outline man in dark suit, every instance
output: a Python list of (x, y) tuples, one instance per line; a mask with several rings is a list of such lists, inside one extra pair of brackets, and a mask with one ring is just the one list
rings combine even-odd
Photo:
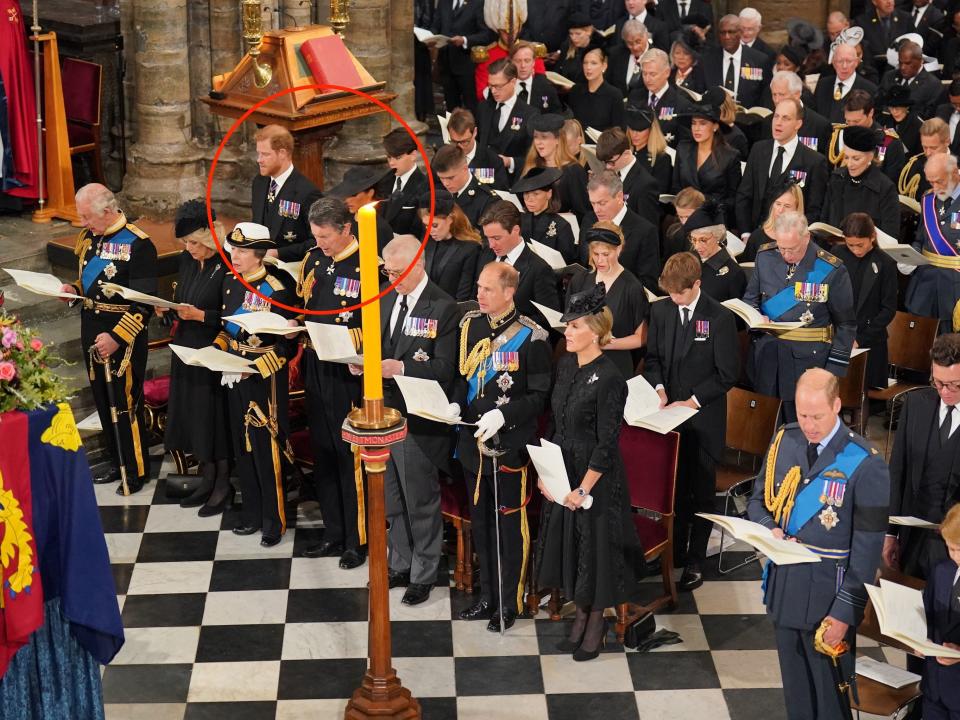
[(642, 71), (640, 59), (649, 47), (649, 34), (641, 22), (629, 20), (623, 27), (620, 34), (621, 41), (610, 49), (607, 58), (607, 69), (605, 73), (605, 80), (623, 93), (625, 97), (636, 88), (642, 88)]
[(531, 43), (522, 40), (516, 42), (511, 49), (509, 57), (517, 72), (517, 81), (516, 90), (518, 99), (528, 104), (538, 112), (545, 114), (550, 113), (563, 113), (563, 108), (556, 87), (546, 79), (545, 74), (535, 72), (536, 63), (535, 48)]
[(835, 73), (824, 73), (819, 79), (814, 92), (815, 110), (835, 124), (843, 121), (843, 101), (852, 90), (864, 90), (874, 96), (877, 92), (877, 86), (856, 72), (859, 61), (855, 47), (842, 43), (834, 49), (832, 63)]
[(292, 161), (294, 142), (292, 134), (280, 125), (267, 125), (257, 131), (255, 137), (259, 175), (252, 180), (252, 221), (268, 228), (277, 248), (268, 251), (268, 255), (284, 261), (300, 262), (314, 243), (307, 217), (311, 205), (322, 196), (321, 191), (294, 167)]
[(739, 13), (741, 33), (741, 40), (743, 45), (761, 53), (767, 58), (766, 71), (772, 73), (776, 60), (777, 52), (766, 43), (759, 35), (762, 28), (762, 16), (755, 8), (745, 7)]
[(708, 86), (722, 86), (734, 95), (738, 104), (746, 108), (759, 105), (762, 92), (770, 80), (766, 57), (761, 52), (745, 46), (741, 42), (740, 21), (737, 15), (727, 15), (720, 19), (718, 34), (721, 47), (710, 47), (703, 52), (700, 60)]
[(498, 198), (486, 184), (481, 184), (475, 175), (471, 173), (464, 153), (457, 145), (451, 144), (440, 147), (433, 159), (432, 166), (442, 184), (454, 197), (455, 201), (474, 227), (478, 227), (479, 220), (485, 209)]
[(944, 12), (929, 0), (913, 0), (909, 9), (914, 27), (913, 31), (919, 34), (923, 40), (923, 47), (927, 54), (934, 57), (938, 57), (943, 35)]
[(395, 128), (384, 137), (383, 144), (387, 157), (387, 161), (393, 172), (386, 175), (381, 182), (382, 186), (381, 195), (388, 199), (378, 207), (383, 218), (392, 230), (394, 235), (410, 234), (422, 239), (424, 230), (418, 215), (418, 200), (423, 193), (428, 190), (427, 176), (417, 167), (419, 152), (413, 139), (404, 128)]
[[(801, 143), (816, 152), (826, 155), (832, 132), (832, 123), (806, 103), (803, 105), (803, 122), (797, 134)], [(782, 101), (791, 98), (802, 102), (802, 96), (804, 88), (803, 82), (797, 74), (789, 71), (779, 71), (774, 73), (770, 86), (770, 93), (772, 101), (771, 109), (775, 108)], [(760, 135), (762, 139), (772, 139), (772, 115), (762, 121)]]
[(670, 34), (666, 24), (661, 21), (648, 11), (644, 0), (624, 0), (624, 7), (626, 14), (615, 23), (615, 30), (611, 37), (611, 46), (619, 46), (618, 39), (625, 39), (623, 32), (626, 23), (632, 20), (643, 25), (649, 37), (649, 45), (669, 52), (670, 44)]
[(654, 178), (649, 169), (638, 161), (631, 148), (630, 143), (624, 131), (620, 127), (604, 130), (596, 142), (596, 157), (620, 177), (623, 187), (624, 199), (628, 207), (650, 223), (655, 227), (659, 221), (659, 197), (660, 191)]
[(770, 195), (770, 189), (780, 186), (788, 179), (794, 179), (803, 191), (805, 215), (812, 221), (818, 220), (829, 174), (829, 167), (825, 157), (805, 146), (799, 139), (798, 133), (803, 121), (804, 108), (799, 100), (791, 98), (782, 101), (776, 107), (772, 120), (773, 139), (757, 141), (751, 150), (736, 197), (737, 226), (749, 231), (757, 227), (766, 218), (770, 205), (775, 198)]
[(713, 25), (713, 12), (711, 4), (700, 0), (662, 0), (656, 6), (655, 12), (657, 19), (666, 24), (669, 34), (682, 30), (688, 16), (699, 16), (709, 25)]
[(902, 10), (896, 9), (894, 0), (872, 0), (872, 6), (864, 14), (854, 19), (853, 25), (863, 28), (863, 37), (862, 42), (864, 63), (873, 63), (880, 73), (886, 65), (886, 51), (898, 37), (913, 30), (912, 16)]
[(526, 103), (519, 101), (517, 93), (517, 70), (507, 57), (489, 64), (489, 95), (478, 107), (477, 122), (479, 134), (478, 142), (498, 154), (509, 175), (513, 177), (522, 167), (524, 159), (532, 141), (532, 134), (528, 127), (528, 121), (539, 111)]
[(587, 189), (593, 211), (584, 216), (580, 226), (581, 262), (586, 265), (589, 244), (586, 240), (586, 233), (597, 221), (611, 221), (623, 231), (624, 241), (619, 261), (622, 266), (633, 273), (647, 289), (657, 294), (660, 269), (660, 258), (658, 234), (654, 225), (629, 209), (625, 203), (623, 185), (618, 175), (609, 169), (591, 177)]
[(475, 111), (477, 106), (475, 67), (470, 55), (470, 48), (487, 44), (495, 39), (495, 34), (484, 23), (482, 2), (469, 2), (465, 0), (439, 0), (430, 32), (450, 37), (451, 41), (439, 51), (438, 62), (440, 67), (447, 111), (462, 107)]
[[(439, 471), (447, 467), (453, 448), (451, 426), (409, 414), (395, 378), (403, 376), (437, 381), (451, 396), (457, 365), (457, 307), (455, 301), (429, 280), (425, 272), (423, 256), (417, 257), (421, 240), (409, 235), (393, 238), (383, 250), (384, 271), (389, 281), (399, 284), (381, 300), (381, 335), (383, 342), (384, 401), (387, 406), (401, 411), (407, 418), (408, 433), (404, 441), (392, 447), (385, 477), (386, 516), (388, 524), (388, 575), (390, 587), (407, 586), (402, 603), (415, 606), (426, 601), (436, 581), (442, 542)], [(399, 276), (413, 264), (409, 274), (400, 281)]]
[(500, 190), (507, 190), (510, 184), (506, 169), (496, 152), (480, 145), (477, 141), (478, 132), (474, 115), (468, 110), (460, 109), (453, 112), (449, 118), (447, 128), (451, 144), (458, 146), (466, 157), (469, 169), (481, 185)]
[(701, 262), (688, 251), (669, 257), (659, 280), (660, 287), (669, 293), (671, 302), (651, 303), (644, 377), (661, 397), (661, 407), (684, 406), (699, 410), (696, 414), (680, 426), (680, 448), (678, 454), (675, 537), (677, 541), (675, 556), (682, 560), (684, 569), (678, 588), (682, 591), (691, 591), (702, 584), (702, 568), (713, 523), (695, 517), (695, 512), (714, 512), (716, 462), (720, 459), (725, 439), (726, 411), (726, 393), (738, 380), (740, 368), (735, 316), (716, 300), (701, 292)]
[[(934, 642), (955, 649), (960, 641), (960, 598), (955, 585), (960, 557), (960, 510), (954, 506), (946, 515), (940, 529), (940, 533), (946, 545), (950, 558), (937, 565), (928, 577), (924, 592), (924, 606), (929, 639)], [(923, 717), (932, 720), (947, 718), (960, 712), (960, 686), (957, 682), (957, 660), (937, 657), (927, 657), (924, 661), (921, 689), (923, 696)]]
[(530, 318), (546, 329), (551, 327), (542, 314), (532, 303), (536, 302), (557, 311), (560, 307), (555, 275), (549, 264), (533, 252), (526, 244), (520, 233), (521, 216), (519, 211), (512, 203), (502, 200), (492, 203), (478, 222), (488, 246), (481, 252), (477, 262), (476, 274), (477, 280), (488, 263), (502, 262), (512, 266), (519, 272), (520, 276), (514, 299), (518, 312)]
[(948, 124), (950, 152), (955, 155), (960, 155), (960, 135), (957, 131), (960, 126), (960, 80), (954, 79), (947, 88), (948, 103), (939, 104), (934, 115)]
[(901, 44), (898, 53), (899, 63), (897, 69), (889, 69), (881, 83), (881, 91), (886, 95), (892, 86), (899, 85), (906, 87), (913, 102), (913, 109), (922, 118), (930, 117), (934, 112), (939, 100), (944, 93), (941, 81), (923, 68), (923, 52), (918, 44), (907, 41)]
[(649, 48), (640, 59), (643, 84), (635, 86), (629, 92), (628, 103), (650, 109), (658, 119), (662, 132), (669, 143), (675, 147), (678, 134), (682, 137), (689, 137), (689, 129), (683, 129), (677, 118), (682, 109), (688, 104), (684, 97), (686, 93), (681, 93), (670, 81), (671, 67), (669, 57), (665, 51), (655, 48)]
[(548, 53), (554, 53), (558, 51), (560, 46), (567, 37), (568, 21), (571, 14), (575, 12), (587, 12), (587, 0), (527, 0), (527, 19), (523, 24), (519, 36), (524, 40), (545, 44)]

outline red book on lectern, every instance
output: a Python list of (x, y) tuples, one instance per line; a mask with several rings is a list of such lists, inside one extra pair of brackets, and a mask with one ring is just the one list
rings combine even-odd
[(341, 38), (335, 35), (306, 40), (300, 47), (300, 51), (312, 74), (316, 83), (321, 84), (338, 85), (353, 88), (359, 88), (364, 84), (355, 66), (352, 58)]

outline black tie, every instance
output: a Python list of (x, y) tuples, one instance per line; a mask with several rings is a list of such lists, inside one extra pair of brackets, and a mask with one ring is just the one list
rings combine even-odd
[(953, 584), (951, 598), (950, 607), (952, 612), (956, 613), (960, 612), (960, 577), (958, 577)]
[(953, 413), (955, 406), (947, 404), (944, 419), (939, 428), (940, 443), (942, 447), (949, 441), (952, 424)]
[(501, 131), (501, 112), (504, 105), (503, 103), (497, 103), (495, 110), (495, 114), (494, 118), (495, 126), (497, 134)]
[(520, 81), (520, 90), (518, 94), (518, 99), (525, 103), (529, 103), (529, 93), (527, 89), (526, 81)]
[(769, 179), (772, 181), (778, 180), (783, 173), (784, 169), (785, 146), (779, 145), (777, 150), (777, 154), (770, 172)]
[(808, 443), (806, 453), (808, 464), (808, 469), (812, 468), (815, 464), (818, 458), (819, 454), (818, 450), (819, 444), (817, 443)]
[(651, 92), (649, 98), (648, 105), (651, 110), (655, 110), (657, 103), (658, 99), (655, 93)]
[(680, 17), (682, 18), (686, 17), (687, 13), (687, 2), (684, 0), (679, 1), (680, 13)]
[(391, 351), (395, 349), (408, 311), (407, 299), (407, 295), (402, 295), (398, 315), (390, 336), (390, 347)]
[(690, 307), (682, 307), (682, 312), (681, 327), (686, 328), (689, 322), (690, 316)]
[(397, 177), (396, 180), (394, 189), (393, 193), (398, 194), (402, 191), (402, 181), (400, 177)]
[(724, 83), (724, 88), (732, 92), (735, 91), (734, 64), (734, 59), (731, 57), (728, 61), (728, 63)]

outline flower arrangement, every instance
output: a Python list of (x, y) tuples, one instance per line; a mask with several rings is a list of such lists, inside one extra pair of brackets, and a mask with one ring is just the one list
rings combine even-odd
[(62, 378), (49, 366), (53, 362), (58, 362), (59, 358), (50, 354), (50, 349), (32, 329), (26, 327), (15, 317), (0, 313), (0, 413), (15, 410), (35, 410), (45, 405), (64, 401), (69, 394)]

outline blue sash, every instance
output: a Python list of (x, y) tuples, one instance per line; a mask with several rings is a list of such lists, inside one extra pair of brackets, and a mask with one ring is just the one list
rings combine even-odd
[[(81, 274), (81, 281), (84, 293), (88, 293), (90, 288), (99, 276), (112, 261), (101, 257), (98, 253), (88, 261)], [(131, 245), (137, 236), (124, 227), (105, 242), (126, 245)]]
[(825, 479), (835, 483), (841, 480), (837, 477), (824, 478), (824, 473), (832, 470), (841, 472), (845, 477), (844, 484), (849, 480), (862, 462), (869, 456), (869, 452), (853, 442), (849, 442), (837, 456), (832, 464), (822, 470), (814, 480), (807, 485), (797, 494), (794, 505), (786, 531), (787, 535), (796, 535), (805, 524), (822, 509), (824, 503), (821, 499), (823, 484)]
[[(242, 328), (235, 323), (228, 321), (224, 323), (225, 330), (235, 339)], [(260, 286), (256, 288), (261, 294), (269, 298), (273, 293), (273, 289), (268, 282), (261, 282)], [(236, 315), (241, 314), (245, 314), (252, 311), (244, 308), (242, 304), (239, 308), (231, 314)]]
[(796, 281), (789, 284), (778, 293), (761, 304), (761, 311), (773, 322), (801, 303), (796, 298), (795, 282), (820, 283), (834, 270), (833, 265), (821, 258), (817, 258), (812, 269), (806, 274), (805, 278), (796, 278)]
[[(468, 384), (468, 390), (467, 401), (471, 403), (477, 395), (480, 389), (480, 382), (479, 377), (482, 370), (484, 372), (483, 379), (484, 386), (491, 381), (498, 372), (492, 372), (492, 359), (488, 356), (477, 368), (471, 376), (467, 378)], [(524, 326), (517, 332), (505, 343), (501, 346), (497, 348), (497, 352), (511, 352), (518, 351), (524, 342), (530, 337), (532, 330), (528, 327)]]
[(954, 248), (950, 241), (945, 238), (940, 227), (935, 206), (936, 195), (931, 192), (923, 197), (922, 202), (922, 213), (925, 230), (930, 242), (933, 251), (938, 254), (944, 256), (957, 256), (957, 252)]

